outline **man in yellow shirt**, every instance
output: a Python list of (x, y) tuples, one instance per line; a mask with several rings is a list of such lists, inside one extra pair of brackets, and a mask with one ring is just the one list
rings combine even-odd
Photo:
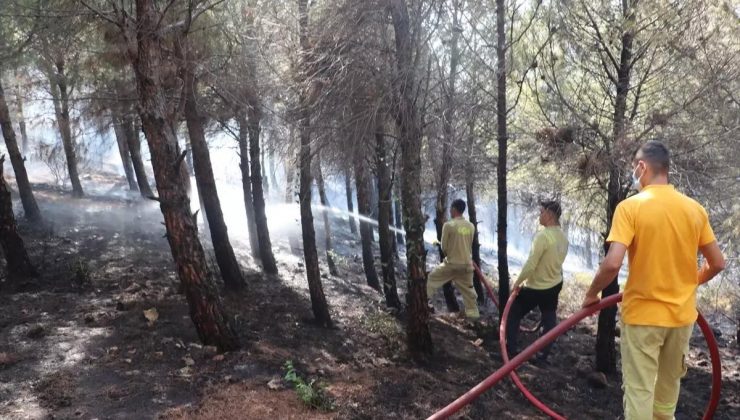
[(430, 300), (437, 289), (449, 281), (456, 287), (462, 296), (465, 309), (465, 315), (471, 320), (477, 320), (479, 316), (479, 310), (477, 304), (477, 296), (473, 284), (472, 251), (472, 243), (475, 230), (475, 226), (463, 217), (467, 204), (460, 198), (451, 202), (450, 214), (452, 219), (443, 225), (441, 247), (445, 257), (444, 261), (429, 274), (427, 281), (427, 295)]
[[(551, 330), (558, 323), (556, 314), (559, 294), (561, 290), (563, 278), (562, 266), (567, 254), (569, 244), (566, 236), (560, 227), (561, 205), (555, 201), (545, 201), (541, 203), (539, 222), (545, 228), (536, 234), (529, 256), (521, 271), (517, 280), (514, 285), (514, 289), (524, 285), (516, 299), (512, 305), (507, 322), (507, 349), (512, 357), (517, 351), (517, 340), (521, 319), (535, 307), (539, 307), (542, 318), (543, 334)], [(553, 344), (549, 344), (537, 357), (536, 362), (545, 363)]]
[[(633, 161), (633, 186), (639, 193), (623, 201), (617, 206), (608, 238), (609, 250), (596, 275), (582, 305), (586, 307), (599, 302), (598, 293), (611, 283), (620, 270), (625, 253), (628, 253), (629, 267), (628, 278), (624, 288), (621, 310), (621, 349), (625, 419), (673, 419), (679, 394), (681, 378), (685, 375), (689, 341), (697, 315), (696, 304), (696, 289), (724, 269), (725, 262), (710, 225), (706, 211), (699, 203), (675, 190), (668, 182), (670, 159), (668, 150), (662, 142), (649, 141), (638, 150)], [(697, 261), (698, 251), (705, 257), (705, 263), (698, 270)]]

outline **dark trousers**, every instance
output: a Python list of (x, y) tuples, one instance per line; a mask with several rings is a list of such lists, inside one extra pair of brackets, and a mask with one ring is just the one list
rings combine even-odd
[[(548, 332), (557, 324), (557, 316), (556, 314), (559, 294), (562, 288), (562, 282), (551, 288), (542, 290), (522, 288), (511, 308), (507, 322), (507, 349), (511, 358), (518, 352), (517, 342), (521, 319), (536, 307), (539, 307), (542, 317), (543, 335)], [(541, 357), (546, 358), (550, 351), (553, 343), (551, 343), (541, 351)]]

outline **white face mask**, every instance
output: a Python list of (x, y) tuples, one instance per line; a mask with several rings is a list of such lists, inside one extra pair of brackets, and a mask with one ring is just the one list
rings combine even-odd
[(637, 191), (641, 191), (642, 187), (640, 180), (640, 178), (644, 175), (644, 171), (638, 178), (636, 174), (639, 167), (639, 166), (634, 169), (634, 170), (632, 174), (632, 188)]

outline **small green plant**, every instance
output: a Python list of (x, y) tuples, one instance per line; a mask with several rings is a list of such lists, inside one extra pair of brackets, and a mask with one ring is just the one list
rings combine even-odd
[(78, 258), (73, 261), (69, 266), (69, 268), (72, 274), (72, 281), (79, 285), (88, 285), (91, 281), (91, 270), (88, 264), (85, 260)]
[(299, 375), (295, 369), (292, 360), (287, 360), (284, 365), (285, 372), (284, 380), (290, 383), (294, 388), (297, 394), (303, 403), (315, 409), (326, 411), (333, 411), (335, 407), (333, 402), (325, 391), (325, 386), (313, 380), (307, 382)]
[(398, 322), (391, 314), (383, 311), (378, 311), (369, 314), (362, 318), (363, 327), (368, 331), (381, 337), (390, 350), (394, 353), (403, 349), (403, 331)]

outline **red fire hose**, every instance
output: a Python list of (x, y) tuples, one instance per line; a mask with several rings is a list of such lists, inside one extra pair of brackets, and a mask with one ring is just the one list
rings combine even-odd
[[(550, 331), (539, 338), (510, 361), (505, 361), (504, 365), (484, 380), (454, 401), (428, 418), (427, 420), (434, 420), (445, 419), (469, 404), (487, 390), (510, 374), (518, 367), (551, 342), (583, 319), (594, 314), (602, 309), (616, 304), (621, 301), (622, 293), (601, 300), (600, 302), (587, 308), (581, 310), (559, 324)], [(710, 400), (703, 416), (704, 420), (712, 419), (719, 401), (721, 384), (721, 364), (716, 340), (712, 331), (705, 319), (699, 314), (697, 322), (708, 344), (712, 366), (712, 386)], [(562, 419), (562, 417), (537, 400), (518, 379), (514, 381), (531, 402), (546, 413), (555, 418)], [(489, 287), (486, 283), (489, 294), (493, 294)], [(502, 318), (501, 322), (504, 326), (506, 319)]]

